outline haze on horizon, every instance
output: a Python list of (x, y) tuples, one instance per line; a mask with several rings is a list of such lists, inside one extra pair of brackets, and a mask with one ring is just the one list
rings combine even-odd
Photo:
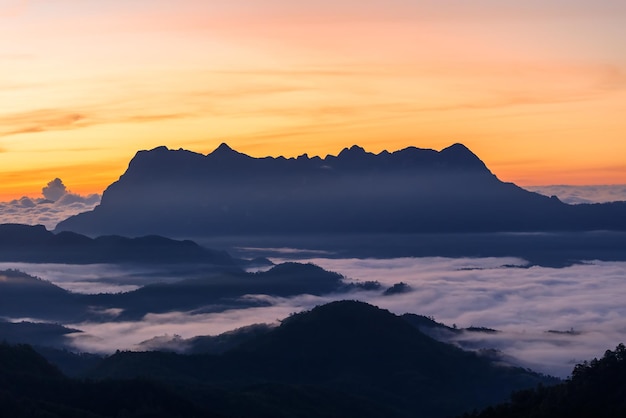
[(622, 35), (626, 20), (626, 4), (620, 1), (560, 0), (519, 2), (479, 0), (470, 3), (452, 0), (414, 2), (403, 0), (297, 2), (236, 0), (225, 2), (175, 1), (25, 1), (11, 0), (0, 5), (0, 202), (27, 195), (37, 197), (43, 184), (59, 176), (78, 194), (100, 193), (121, 174), (136, 151), (163, 145), (208, 153), (222, 142), (253, 156), (335, 155), (343, 148), (357, 143), (373, 153), (413, 146), (440, 149), (458, 141), (466, 144), (500, 179), (524, 186), (555, 184), (596, 185), (626, 183), (624, 107), (626, 100), (626, 39)]

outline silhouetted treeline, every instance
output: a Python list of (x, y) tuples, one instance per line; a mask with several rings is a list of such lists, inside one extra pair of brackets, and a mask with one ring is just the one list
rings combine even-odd
[(18, 345), (12, 346), (0, 343), (0, 416), (9, 418), (102, 418), (106, 417), (133, 418), (171, 418), (216, 417), (220, 416), (204, 408), (200, 408), (177, 395), (163, 385), (158, 383), (139, 379), (111, 381), (83, 381), (68, 378), (27, 345)]
[(583, 417), (606, 418), (621, 418), (626, 417), (626, 347), (620, 343), (614, 351), (607, 350), (601, 359), (597, 359), (577, 365), (573, 370), (571, 378), (561, 384), (549, 387), (541, 386), (535, 389), (520, 391), (513, 394), (509, 403), (491, 407), (479, 413), (465, 414), (463, 418), (560, 418)]

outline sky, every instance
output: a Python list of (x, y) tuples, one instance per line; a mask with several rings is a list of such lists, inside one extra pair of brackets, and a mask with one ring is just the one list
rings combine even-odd
[(440, 149), (460, 141), (477, 154), (500, 179), (524, 186), (626, 184), (626, 53), (626, 3), (620, 0), (424, 0), (359, 0), (300, 2), (281, 0), (131, 0), (0, 0), (0, 201), (41, 196), (42, 186), (60, 177), (71, 192), (82, 195), (99, 194), (122, 174), (136, 151), (164, 145), (208, 154), (222, 142), (255, 157), (338, 154), (343, 148), (357, 143), (373, 153), (412, 146)]

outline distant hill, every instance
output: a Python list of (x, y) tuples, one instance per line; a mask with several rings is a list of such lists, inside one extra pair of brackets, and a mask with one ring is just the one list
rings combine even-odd
[[(0, 317), (19, 318), (44, 318), (50, 321), (62, 319), (79, 319), (88, 306), (83, 295), (73, 294), (59, 287), (48, 281), (14, 270), (0, 271)], [(25, 342), (29, 340), (25, 339), (18, 342)], [(57, 334), (56, 337), (61, 337), (62, 335)]]
[(79, 234), (71, 232), (52, 233), (41, 225), (33, 226), (17, 224), (0, 224), (0, 261), (47, 263), (87, 264), (100, 263), (151, 263), (164, 264), (195, 263), (228, 267), (233, 267), (243, 264), (243, 260), (235, 260), (227, 252), (207, 249), (190, 240), (180, 241), (154, 235), (143, 236), (138, 238), (128, 238), (120, 236), (101, 236), (95, 239)]
[(369, 153), (357, 146), (345, 149), (336, 156), (285, 158), (254, 158), (238, 152), (222, 144), (212, 153), (203, 155), (184, 150), (170, 150), (164, 147), (138, 152), (123, 175), (105, 190), (101, 204), (92, 211), (71, 217), (57, 225), (57, 231), (72, 231), (89, 235), (116, 234), (137, 236), (154, 233), (169, 236), (215, 236), (275, 234), (458, 232), (600, 230), (626, 230), (626, 202), (583, 205), (567, 205), (558, 200), (527, 191), (513, 184), (499, 181), (478, 157), (460, 143), (438, 151), (411, 147), (394, 152)]
[[(96, 294), (78, 294), (67, 291), (49, 282), (15, 270), (0, 271), (0, 317), (19, 318), (37, 318), (49, 321), (68, 321), (79, 322), (84, 320), (97, 321), (138, 320), (148, 313), (161, 313), (173, 311), (220, 312), (228, 309), (267, 305), (267, 301), (242, 297), (257, 294), (285, 297), (303, 294), (321, 295), (359, 287), (360, 283), (346, 284), (340, 274), (327, 271), (313, 264), (282, 263), (264, 272), (248, 273), (240, 270), (236, 271), (209, 272), (201, 277), (169, 283), (150, 284), (126, 293)], [(112, 316), (111, 309), (120, 313)]]
[[(106, 359), (88, 376), (99, 379), (123, 379), (142, 376), (173, 384), (197, 402), (210, 402), (219, 412), (228, 411), (235, 416), (316, 417), (360, 417), (364, 416), (407, 417), (445, 417), (505, 399), (513, 389), (534, 387), (538, 383), (551, 384), (557, 381), (523, 369), (496, 365), (488, 359), (430, 338), (404, 319), (389, 312), (361, 302), (341, 300), (284, 319), (279, 327), (260, 332), (220, 355), (184, 355), (154, 352), (120, 352)], [(226, 388), (237, 401), (224, 404), (207, 397), (203, 388)]]

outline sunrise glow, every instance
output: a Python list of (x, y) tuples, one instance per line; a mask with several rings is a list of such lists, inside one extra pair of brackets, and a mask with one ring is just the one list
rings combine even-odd
[(404, 0), (288, 2), (281, 0), (181, 1), (18, 0), (0, 2), (0, 200), (40, 195), (42, 185), (59, 176), (74, 193), (99, 193), (122, 174), (135, 151), (163, 145), (209, 153), (223, 141), (239, 151), (258, 157), (337, 154), (343, 148), (357, 143), (373, 153), (412, 146), (439, 149), (460, 141), (477, 154), (500, 179), (522, 185), (626, 183), (626, 36), (626, 3), (619, 1), (430, 1), (417, 2)]

